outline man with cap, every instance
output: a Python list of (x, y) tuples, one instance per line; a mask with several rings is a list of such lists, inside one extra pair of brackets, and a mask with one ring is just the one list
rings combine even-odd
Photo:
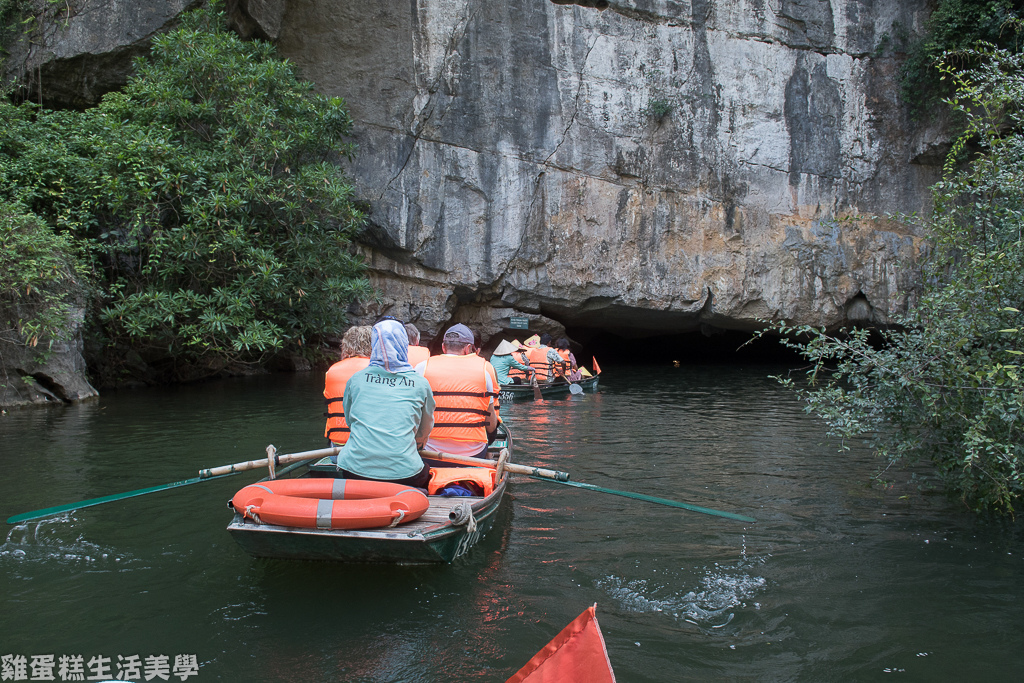
[(344, 414), (350, 431), (348, 440), (337, 457), (338, 473), (345, 478), (387, 481), (426, 489), (430, 476), (429, 466), (422, 461), (417, 449), (424, 443), (434, 424), (433, 417), (435, 405), (428, 382), (413, 370), (407, 359), (408, 337), (402, 324), (395, 320), (384, 320), (373, 326), (371, 340), (372, 351), (368, 367), (352, 375), (346, 384), (343, 401)]
[(427, 443), (429, 449), (461, 456), (487, 457), (488, 434), (496, 431), (498, 420), (497, 403), (500, 386), (493, 366), (475, 353), (475, 341), (472, 331), (463, 324), (455, 324), (444, 333), (441, 355), (433, 356), (416, 366), (416, 370), (429, 382), (436, 404), (434, 426)]
[(514, 353), (521, 348), (526, 349), (504, 339), (494, 351), (490, 361), (496, 373), (499, 384), (509, 384), (514, 382), (510, 375), (510, 371), (514, 369), (519, 370), (522, 375), (528, 378), (535, 372), (529, 365), (519, 361), (514, 357)]

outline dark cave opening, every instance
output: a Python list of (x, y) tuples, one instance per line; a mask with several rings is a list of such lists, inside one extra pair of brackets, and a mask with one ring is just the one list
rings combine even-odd
[(766, 335), (757, 339), (752, 331), (715, 330), (709, 335), (698, 331), (682, 333), (653, 334), (645, 337), (625, 337), (604, 329), (587, 327), (583, 328), (568, 327), (566, 331), (573, 343), (573, 350), (583, 364), (589, 366), (591, 357), (595, 357), (602, 367), (618, 365), (656, 365), (671, 364), (677, 361), (681, 365), (721, 364), (726, 365), (751, 364), (786, 364), (794, 367), (807, 364), (801, 356), (781, 343), (777, 337)]

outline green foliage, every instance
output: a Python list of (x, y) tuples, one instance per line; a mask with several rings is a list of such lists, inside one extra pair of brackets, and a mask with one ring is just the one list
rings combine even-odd
[(0, 54), (6, 50), (12, 40), (22, 33), (23, 23), (30, 8), (29, 0), (0, 0)]
[(116, 357), (135, 349), (148, 360), (167, 359), (215, 371), (232, 362), (259, 362), (278, 350), (296, 351), (325, 333), (335, 333), (344, 326), (347, 304), (370, 293), (361, 262), (352, 252), (349, 241), (364, 219), (352, 202), (352, 191), (334, 161), (352, 152), (346, 138), (353, 126), (342, 99), (318, 96), (266, 42), (244, 42), (223, 28), (223, 14), (216, 8), (187, 13), (179, 29), (155, 39), (150, 58), (137, 61), (135, 74), (123, 92), (107, 95), (99, 107), (84, 112), (46, 111), (27, 106), (0, 105), (0, 115), (10, 124), (0, 132), (0, 195), (20, 202), (51, 224), (94, 244), (108, 297), (96, 318), (108, 352)]
[[(943, 99), (953, 95), (950, 87), (942, 81), (939, 66), (945, 55), (971, 50), (980, 42), (988, 43), (1016, 53), (1023, 47), (1019, 36), (1020, 22), (1024, 14), (1024, 0), (939, 0), (928, 21), (926, 36), (913, 46), (903, 68), (903, 94), (915, 116), (919, 116), (939, 105)], [(970, 66), (967, 55), (960, 56), (961, 66)]]
[(647, 116), (655, 119), (659, 121), (662, 119), (672, 111), (673, 107), (669, 101), (664, 99), (652, 99), (644, 110), (643, 113)]
[(88, 269), (79, 245), (67, 235), (54, 233), (46, 224), (17, 205), (0, 202), (0, 282), (5, 283), (0, 298), (0, 346), (14, 344), (35, 347), (42, 351), (61, 337), (68, 326), (74, 307), (83, 303), (88, 282)]
[(821, 329), (781, 327), (788, 343), (812, 362), (808, 389), (802, 389), (809, 410), (826, 419), (831, 433), (844, 439), (867, 435), (891, 465), (929, 458), (945, 484), (973, 510), (1012, 514), (1024, 491), (1024, 390), (1020, 364), (1024, 351), (1024, 251), (1021, 239), (1024, 226), (1024, 115), (1018, 104), (1024, 100), (1024, 55), (987, 48), (969, 54), (976, 68), (966, 71), (946, 64), (942, 71), (955, 83), (958, 96), (949, 103), (966, 118), (967, 130), (954, 147), (963, 149), (970, 138), (983, 151), (960, 169), (948, 164), (946, 178), (934, 187), (934, 212), (929, 223), (935, 246), (926, 268), (926, 284), (918, 305), (909, 313), (900, 329), (882, 332), (883, 344), (871, 344), (866, 329), (832, 335)]

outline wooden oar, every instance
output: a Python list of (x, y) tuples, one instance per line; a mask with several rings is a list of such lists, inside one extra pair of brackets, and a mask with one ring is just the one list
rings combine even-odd
[[(420, 450), (420, 455), (425, 458), (435, 460), (490, 468), (495, 469), (498, 461), (461, 456), (428, 450)], [(569, 473), (530, 466), (520, 465), (512, 463), (505, 463), (504, 469), (509, 472), (559, 481), (568, 481)]]
[[(524, 474), (533, 478), (584, 489), (646, 501), (668, 506), (745, 522), (756, 522), (755, 519), (737, 514), (642, 494), (605, 488), (586, 483), (569, 481), (570, 474), (563, 472), (528, 466), (506, 463), (503, 469), (513, 473)], [(455, 455), (426, 450), (420, 450), (421, 456), (430, 459), (496, 469), (496, 461)]]
[(553, 480), (548, 477), (529, 475), (533, 478), (548, 481), (553, 481), (560, 484), (608, 494), (621, 496), (701, 513), (744, 522), (756, 522), (757, 520), (752, 518), (733, 513), (716, 510), (709, 508), (642, 494), (605, 488), (580, 482)]
[(531, 384), (533, 391), (534, 399), (538, 401), (542, 400), (543, 398), (536, 376), (536, 372), (534, 372), (531, 378)]
[[(9, 524), (16, 524), (55, 515), (65, 512), (156, 492), (185, 486), (269, 466), (271, 460), (268, 458), (201, 470), (198, 477), (170, 483), (86, 500), (74, 503), (37, 510), (13, 516), (5, 520)], [(292, 454), (276, 455), (273, 458), (275, 466), (334, 455), (339, 452), (340, 448), (329, 448)]]
[[(266, 467), (270, 466), (270, 458), (255, 460), (203, 470), (198, 473), (201, 479), (228, 475), (233, 473)], [(301, 461), (337, 455), (341, 451), (340, 446), (290, 454), (273, 456), (274, 465), (283, 465)]]

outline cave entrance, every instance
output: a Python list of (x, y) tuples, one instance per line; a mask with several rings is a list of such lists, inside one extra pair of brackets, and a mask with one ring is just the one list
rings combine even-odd
[(595, 356), (602, 367), (617, 365), (666, 365), (678, 361), (680, 365), (696, 365), (719, 364), (729, 365), (765, 363), (771, 364), (806, 365), (806, 360), (783, 345), (776, 337), (767, 336), (751, 341), (755, 335), (749, 331), (719, 330), (684, 332), (659, 333), (653, 330), (646, 333), (631, 332), (626, 336), (620, 332), (594, 327), (567, 327), (566, 331), (570, 338), (582, 347), (578, 353), (581, 362), (588, 365), (591, 356)]

